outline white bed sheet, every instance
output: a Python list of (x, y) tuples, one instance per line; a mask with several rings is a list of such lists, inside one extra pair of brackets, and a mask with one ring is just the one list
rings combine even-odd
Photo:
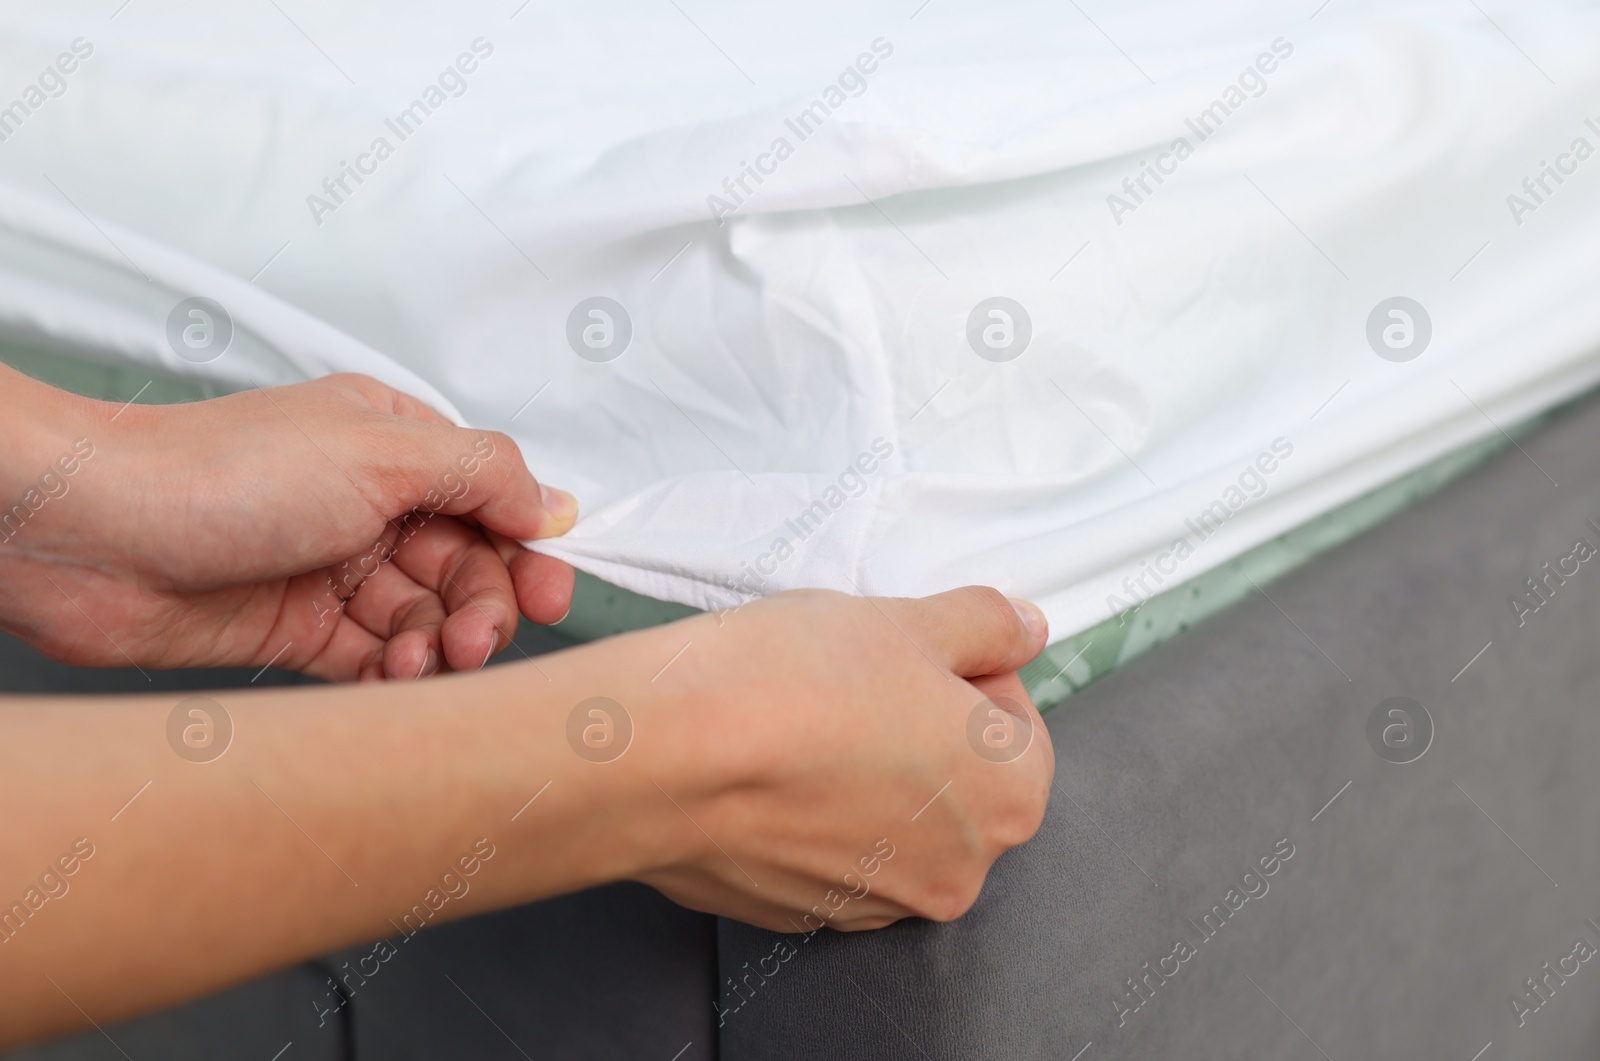
[[(540, 478), (578, 493), (586, 514), (568, 537), (539, 546), (629, 590), (710, 608), (796, 585), (913, 595), (978, 581), (1039, 601), (1063, 637), (1600, 380), (1600, 160), (1600, 14), (1585, 4), (1358, 3), (1092, 4), (472, 4), (204, 5), (137, 0), (122, 10), (75, 2), (0, 15), (0, 107), (0, 134), (0, 335), (245, 387), (362, 370), (419, 395), (462, 421), (513, 433)], [(234, 326), (227, 352), (201, 365), (168, 342), (168, 316), (195, 295), (220, 303)], [(1368, 316), (1395, 296), (1423, 306), (1432, 335), (1419, 357), (1390, 361), (1368, 343)], [(592, 298), (622, 306), (632, 335), (620, 357), (582, 345)], [(999, 296), (1028, 345), (992, 350), (1008, 323), (983, 311)]]

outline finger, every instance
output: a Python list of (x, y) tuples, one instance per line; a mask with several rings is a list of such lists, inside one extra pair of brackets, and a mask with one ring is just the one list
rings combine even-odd
[(575, 570), (568, 564), (553, 557), (531, 551), (519, 542), (488, 530), (482, 530), (511, 572), (519, 607), (525, 618), (542, 625), (554, 625), (565, 619), (571, 609), (575, 584)]
[(334, 682), (348, 682), (358, 680), (368, 680), (375, 674), (381, 677), (381, 662), (385, 642), (355, 622), (341, 616), (330, 638), (313, 657), (296, 665), (295, 669), (311, 676)]
[(438, 672), (443, 663), (442, 628), (447, 616), (445, 605), (437, 593), (417, 583), (391, 561), (380, 566), (376, 573), (365, 580), (346, 606), (346, 616), (386, 643), (383, 653), (384, 677), (413, 680)]
[(1020, 676), (1015, 671), (1006, 674), (990, 675), (967, 679), (985, 699), (998, 702), (1008, 702), (1005, 709), (1022, 712), (1026, 716), (1027, 738), (1029, 743), (1019, 755), (1038, 747), (1045, 749), (1047, 759), (1053, 764), (1054, 758), (1050, 737), (1042, 716), (1033, 702)]
[(721, 877), (700, 872), (670, 873), (652, 875), (646, 882), (679, 905), (691, 909), (728, 917), (779, 933), (811, 933), (825, 926), (841, 931), (851, 931), (869, 926), (880, 927), (916, 915), (915, 911), (874, 891), (869, 898), (854, 900), (825, 921), (814, 908), (807, 909), (802, 904), (809, 900), (814, 882), (779, 888), (786, 894), (781, 897), (762, 896), (742, 886), (742, 880), (737, 874)]
[(308, 572), (289, 578), (274, 625), (262, 641), (256, 663), (300, 672), (329, 681), (342, 682), (356, 680), (367, 667), (380, 664), (385, 641), (346, 615), (350, 594), (360, 583), (358, 575), (355, 582), (334, 584), (330, 571), (337, 572), (342, 580), (347, 574), (341, 567)]
[(1049, 638), (1045, 616), (1030, 602), (1010, 600), (993, 588), (970, 586), (923, 598), (878, 601), (910, 637), (931, 645), (936, 655), (959, 676), (968, 677), (1006, 673), (1020, 669), (1040, 652)]
[(393, 562), (416, 583), (436, 593), (443, 602), (447, 615), (442, 625), (440, 643), (444, 659), (453, 670), (477, 670), (495, 653), (508, 645), (515, 633), (519, 609), (510, 574), (493, 545), (480, 533), (450, 518), (435, 518), (409, 540), (400, 545)]
[(1042, 718), (1036, 708), (1020, 676), (1015, 672), (986, 675), (968, 679), (969, 683), (979, 690), (986, 698), (993, 699), (1003, 697), (1025, 707), (1037, 722)]
[(969, 681), (982, 695), (1012, 715), (1023, 714), (1013, 722), (1012, 741), (1025, 740), (1026, 744), (1012, 745), (1005, 755), (989, 760), (1005, 770), (1012, 784), (987, 787), (986, 792), (1000, 803), (992, 808), (998, 815), (991, 823), (991, 836), (1004, 850), (1025, 842), (1035, 835), (1043, 819), (1055, 770), (1055, 756), (1050, 732), (1017, 673), (978, 677)]
[(450, 577), (443, 595), (450, 613), (441, 632), (445, 658), (453, 670), (481, 669), (496, 654), (510, 645), (517, 628), (518, 612), (515, 594), (509, 573), (486, 542), (472, 546), (458, 568)]
[(571, 609), (575, 584), (575, 570), (568, 564), (556, 558), (517, 547), (518, 553), (511, 558), (510, 571), (519, 608), (530, 621), (545, 625), (553, 625), (565, 619)]

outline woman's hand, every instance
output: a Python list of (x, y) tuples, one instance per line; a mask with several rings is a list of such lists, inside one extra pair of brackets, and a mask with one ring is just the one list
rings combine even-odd
[(538, 486), (507, 435), (456, 428), (416, 400), (363, 376), (346, 375), (180, 406), (118, 406), (77, 399), (0, 368), (6, 418), (24, 438), (0, 471), (0, 566), (8, 591), (0, 606), (0, 624), (54, 658), (81, 665), (179, 667), (273, 664), (334, 680), (423, 677), (441, 670), (475, 670), (511, 641), (519, 610), (537, 622), (558, 622), (570, 605), (573, 571), (558, 561), (526, 551), (514, 541), (564, 534), (577, 517), (572, 496)]
[[(581, 716), (567, 727), (567, 742), (594, 740), (592, 752), (580, 751), (567, 772), (581, 787), (552, 788), (546, 813), (561, 815), (562, 802), (590, 824), (576, 835), (592, 861), (606, 846), (636, 859), (618, 873), (651, 884), (679, 903), (785, 932), (877, 928), (908, 915), (949, 921), (969, 909), (996, 857), (1033, 836), (1043, 817), (1055, 764), (1049, 735), (1015, 672), (1041, 651), (1048, 635), (1041, 612), (990, 589), (970, 587), (922, 599), (857, 598), (824, 591), (787, 592), (721, 615), (707, 615), (592, 645), (540, 662)], [(631, 729), (628, 748), (613, 760), (604, 743)], [(542, 843), (541, 859), (560, 855)]]

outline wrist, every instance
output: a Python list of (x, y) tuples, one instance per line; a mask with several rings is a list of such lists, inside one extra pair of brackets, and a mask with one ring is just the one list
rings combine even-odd
[(0, 464), (0, 564), (21, 556), (47, 553), (62, 528), (70, 526), (62, 510), (68, 506), (68, 497), (85, 478), (85, 471), (97, 452), (90, 425), (93, 419), (88, 408), (91, 403), (0, 366), (4, 374), (3, 418), (7, 426), (7, 456)]
[(683, 809), (691, 804), (691, 788), (705, 789), (715, 765), (702, 754), (689, 763), (682, 754), (687, 718), (641, 660), (667, 659), (693, 634), (682, 629), (697, 620), (605, 639), (519, 664), (494, 668), (479, 675), (486, 695), (512, 712), (493, 743), (498, 755), (510, 753), (500, 773), (516, 777), (512, 785), (526, 800), (537, 796), (509, 826), (513, 849), (530, 853), (526, 871), (561, 891), (644, 877), (688, 859), (708, 842)]
[(0, 587), (0, 626), (50, 654), (46, 641), (58, 653), (69, 646), (52, 641), (47, 634), (65, 603), (59, 599), (62, 566), (76, 563), (103, 564), (107, 553), (101, 530), (104, 512), (115, 512), (117, 506), (104, 498), (110, 479), (105, 473), (106, 455), (112, 448), (106, 436), (117, 409), (50, 386), (0, 365), (0, 417), (6, 425), (6, 447), (0, 461)]
[(21, 442), (15, 453), (0, 464), (0, 555), (10, 550), (14, 559), (55, 567), (72, 566), (104, 572), (153, 567), (145, 561), (162, 549), (175, 549), (170, 512), (205, 508), (193, 489), (198, 478), (190, 468), (174, 469), (175, 459), (186, 447), (186, 437), (175, 432), (175, 412), (192, 408), (95, 400), (48, 385), (0, 366), (1, 410), (8, 421), (8, 436)]
[(61, 473), (55, 466), (56, 457), (71, 450), (73, 440), (86, 437), (89, 420), (86, 400), (38, 381), (0, 364), (0, 417), (6, 425), (6, 457), (0, 464), (0, 511), (9, 511), (26, 493), (30, 487), (41, 487), (40, 478), (51, 472)]

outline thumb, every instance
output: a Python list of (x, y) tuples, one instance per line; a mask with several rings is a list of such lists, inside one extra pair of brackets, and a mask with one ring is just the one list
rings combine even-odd
[(884, 606), (891, 606), (897, 623), (916, 640), (931, 647), (937, 658), (961, 678), (1013, 672), (1035, 658), (1048, 641), (1048, 624), (1042, 612), (1030, 602), (1010, 599), (990, 587), (970, 586), (923, 598), (883, 601)]
[(559, 536), (571, 528), (579, 512), (576, 499), (565, 491), (541, 486), (529, 471), (515, 442), (506, 434), (458, 427), (421, 401), (366, 375), (346, 373), (327, 376), (304, 386), (332, 392), (377, 414), (383, 427), (373, 434), (357, 433), (355, 444), (362, 452), (362, 466), (380, 471), (390, 506), (399, 520), (418, 508), (449, 515), (471, 515), (484, 527), (511, 538), (526, 540)]
[(390, 420), (385, 449), (394, 474), (394, 499), (398, 513), (421, 509), (452, 516), (470, 516), (486, 529), (513, 539), (526, 540), (554, 537), (567, 532), (578, 518), (577, 500), (567, 492), (537, 483), (514, 440), (500, 432), (473, 430), (394, 415)]

